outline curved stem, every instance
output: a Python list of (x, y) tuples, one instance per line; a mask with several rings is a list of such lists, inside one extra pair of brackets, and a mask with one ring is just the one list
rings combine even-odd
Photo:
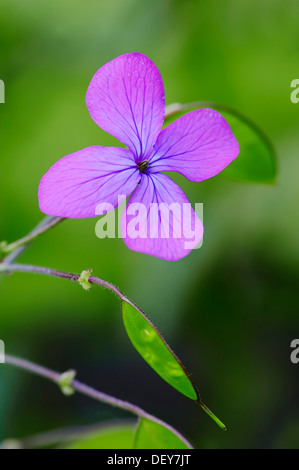
[(230, 112), (239, 116), (245, 119), (240, 113), (233, 109), (224, 105), (221, 105), (213, 102), (207, 101), (196, 101), (198, 102), (193, 102), (185, 104), (178, 103), (174, 103), (167, 106), (165, 110), (165, 120), (180, 112), (181, 112), (198, 108), (215, 108)]
[[(39, 274), (51, 276), (69, 280), (77, 282), (80, 281), (81, 275), (60, 271), (54, 269), (30, 265), (18, 264), (6, 264), (0, 263), (0, 272), (23, 272)], [(115, 286), (113, 284), (99, 278), (91, 276), (87, 279), (89, 283), (103, 287), (108, 289), (113, 292), (118, 296), (120, 300), (123, 300), (131, 305), (144, 315), (142, 311), (127, 297)], [(202, 401), (200, 398), (196, 401), (201, 407), (218, 425), (222, 430), (226, 430), (226, 427)], [(93, 393), (93, 390), (89, 388), (89, 393)], [(83, 386), (79, 384), (79, 387)]]
[(267, 143), (274, 153), (273, 145), (269, 138), (264, 132), (257, 124), (247, 117), (238, 111), (228, 106), (209, 101), (198, 101), (185, 104), (178, 103), (174, 103), (167, 106), (165, 110), (165, 120), (166, 120), (178, 113), (195, 109), (200, 108), (211, 108), (216, 110), (225, 111), (233, 115), (234, 115), (254, 129)]
[[(95, 400), (129, 412), (141, 418), (148, 419), (157, 423), (158, 424), (163, 426), (175, 434), (185, 443), (188, 448), (192, 448), (191, 444), (175, 429), (171, 426), (158, 418), (148, 413), (138, 406), (126, 401), (114, 397), (97, 390), (75, 379), (71, 381), (70, 386), (76, 391)], [(37, 375), (45, 378), (59, 385), (62, 374), (29, 361), (9, 355), (5, 355), (5, 363), (9, 364)]]
[(6, 258), (2, 262), (6, 264), (13, 262), (31, 243), (33, 241), (38, 237), (50, 229), (58, 225), (61, 221), (65, 220), (64, 218), (51, 216), (47, 216), (27, 235), (14, 242), (11, 243), (1, 248), (2, 253), (7, 254)]
[[(0, 272), (23, 272), (39, 274), (62, 278), (73, 281), (78, 281), (81, 275), (56, 270), (54, 269), (36, 266), (31, 265), (19, 264), (8, 264), (4, 263), (0, 263)], [(88, 280), (91, 284), (95, 284), (108, 289), (115, 293), (120, 299), (134, 305), (117, 287), (110, 283), (94, 276), (90, 276)]]
[(30, 361), (6, 354), (5, 357), (5, 363), (28, 371), (35, 374), (43, 377), (51, 381), (58, 383), (59, 379), (61, 376), (61, 374), (39, 365), (35, 364)]

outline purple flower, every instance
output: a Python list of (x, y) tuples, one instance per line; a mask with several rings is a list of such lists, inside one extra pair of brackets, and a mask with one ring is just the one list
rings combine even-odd
[[(177, 171), (193, 182), (199, 182), (214, 176), (224, 169), (239, 153), (238, 143), (225, 119), (217, 111), (210, 109), (199, 109), (182, 116), (162, 130), (165, 111), (164, 89), (161, 76), (156, 66), (149, 58), (139, 53), (129, 53), (116, 58), (99, 69), (94, 76), (87, 91), (86, 102), (91, 116), (98, 126), (121, 141), (129, 149), (112, 147), (92, 146), (66, 156), (53, 165), (41, 180), (39, 188), (39, 202), (41, 211), (49, 215), (71, 218), (95, 217), (98, 204), (110, 202), (115, 209), (123, 199), (132, 194), (122, 217), (121, 228), (124, 241), (130, 249), (169, 260), (177, 260), (187, 255), (199, 242), (203, 235), (203, 226), (192, 208), (181, 217), (175, 212), (158, 211), (155, 218), (150, 215), (150, 208), (156, 203), (170, 206), (174, 204), (182, 209), (188, 206), (188, 199), (181, 189), (161, 171)], [(134, 224), (134, 203), (142, 203), (147, 211), (146, 216), (138, 219), (141, 236), (130, 236), (130, 225)]]

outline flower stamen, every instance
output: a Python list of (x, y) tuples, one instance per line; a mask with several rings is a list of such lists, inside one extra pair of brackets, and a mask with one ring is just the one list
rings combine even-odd
[(137, 166), (140, 172), (143, 173), (145, 172), (149, 165), (149, 161), (148, 160), (144, 160), (142, 161), (137, 163)]

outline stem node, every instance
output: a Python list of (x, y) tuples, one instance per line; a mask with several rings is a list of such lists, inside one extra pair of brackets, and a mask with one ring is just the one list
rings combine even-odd
[(75, 378), (77, 373), (74, 369), (71, 369), (67, 371), (63, 373), (62, 373), (58, 379), (58, 384), (61, 390), (64, 395), (69, 396), (73, 395), (75, 392), (74, 387), (73, 389), (72, 382), (73, 382)]
[(89, 281), (92, 271), (92, 269), (90, 269), (82, 271), (78, 280), (78, 282), (84, 290), (90, 290), (92, 286), (92, 285)]

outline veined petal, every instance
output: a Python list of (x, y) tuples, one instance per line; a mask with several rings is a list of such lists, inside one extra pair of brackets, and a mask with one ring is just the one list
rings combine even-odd
[(238, 143), (225, 119), (217, 111), (210, 109), (199, 109), (184, 115), (163, 129), (159, 136), (155, 145), (153, 153), (150, 159), (150, 171), (175, 171), (182, 174), (191, 181), (199, 182), (214, 176), (220, 172), (238, 156), (239, 151), (239, 147)]
[(157, 173), (158, 174), (143, 174), (141, 181), (132, 195), (123, 213), (121, 223), (121, 232), (125, 243), (130, 249), (171, 261), (178, 260), (184, 257), (199, 244), (203, 235), (203, 226), (182, 190), (166, 175)]
[(87, 91), (86, 104), (92, 118), (98, 126), (119, 139), (122, 143), (126, 144), (135, 155), (137, 161), (147, 156), (151, 151), (163, 124), (165, 111), (165, 103), (163, 82), (159, 71), (153, 62), (143, 54), (137, 53), (128, 53), (120, 56), (101, 67), (93, 77)]
[[(49, 215), (70, 218), (79, 218), (94, 217), (97, 205), (104, 202), (112, 204), (114, 208), (134, 190), (140, 178), (132, 153), (128, 150), (119, 148), (110, 147), (92, 146), (66, 156), (54, 164), (42, 178), (39, 187), (39, 203), (41, 211)], [(117, 196), (123, 196), (121, 201)]]

